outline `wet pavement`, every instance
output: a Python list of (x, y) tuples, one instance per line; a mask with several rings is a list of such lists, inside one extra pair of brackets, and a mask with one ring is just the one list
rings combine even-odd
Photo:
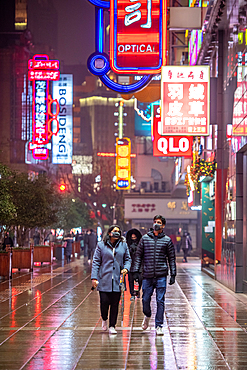
[[(117, 335), (110, 335), (101, 331), (101, 324), (98, 292), (91, 291), (90, 268), (82, 259), (73, 259), (70, 264), (62, 266), (62, 262), (35, 268), (33, 274), (26, 271), (14, 273), (12, 281), (0, 281), (0, 369), (60, 370), (85, 369), (159, 369), (175, 370), (179, 369), (218, 370), (247, 370), (247, 296), (243, 294), (235, 294), (200, 271), (200, 261), (192, 258), (184, 265), (178, 257), (178, 274), (175, 285), (167, 287), (165, 311), (164, 335), (157, 337), (154, 328), (154, 315), (152, 315), (149, 332), (142, 332), (141, 325), (143, 317), (141, 299), (131, 302), (129, 292), (125, 292), (123, 326), (121, 326), (121, 310), (119, 314), (117, 325)], [(155, 298), (151, 302), (155, 309)]]

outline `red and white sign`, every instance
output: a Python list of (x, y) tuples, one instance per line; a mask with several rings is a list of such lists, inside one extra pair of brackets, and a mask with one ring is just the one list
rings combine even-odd
[(162, 65), (165, 65), (166, 37), (166, 0), (110, 0), (110, 60), (111, 68), (115, 73), (128, 74), (150, 74), (159, 73)]
[(209, 80), (210, 82), (209, 66), (167, 66), (162, 68), (161, 97), (161, 124), (159, 133), (163, 135), (205, 136), (209, 135)]
[(159, 132), (161, 128), (160, 107), (157, 105), (153, 105), (153, 125), (152, 129), (153, 149), (153, 156), (176, 157), (191, 157), (192, 153), (193, 137), (183, 136), (162, 136)]
[(60, 76), (59, 67), (59, 61), (55, 60), (49, 60), (49, 56), (45, 54), (36, 54), (33, 58), (28, 61), (28, 79), (31, 81), (40, 80), (38, 81), (44, 80), (48, 80), (55, 81), (59, 80)]

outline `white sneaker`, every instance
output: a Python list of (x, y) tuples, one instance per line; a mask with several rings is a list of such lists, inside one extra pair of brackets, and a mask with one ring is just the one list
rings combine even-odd
[(164, 334), (163, 331), (162, 327), (157, 327), (156, 330), (156, 334), (159, 335), (163, 335)]
[(103, 331), (107, 331), (108, 327), (107, 326), (107, 320), (102, 320), (102, 329)]
[(144, 316), (144, 318), (142, 324), (142, 329), (145, 330), (147, 329), (149, 325), (150, 317)]
[(109, 334), (117, 334), (117, 332), (115, 328), (114, 327), (110, 327), (109, 330)]

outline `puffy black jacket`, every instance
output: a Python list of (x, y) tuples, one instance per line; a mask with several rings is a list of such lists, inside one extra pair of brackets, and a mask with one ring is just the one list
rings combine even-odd
[(139, 270), (143, 260), (143, 278), (149, 278), (167, 276), (168, 274), (168, 262), (170, 269), (170, 275), (176, 275), (176, 264), (175, 249), (170, 237), (169, 237), (162, 232), (156, 238), (152, 230), (142, 237), (138, 246), (135, 258), (135, 262), (133, 268), (134, 272), (140, 271)]

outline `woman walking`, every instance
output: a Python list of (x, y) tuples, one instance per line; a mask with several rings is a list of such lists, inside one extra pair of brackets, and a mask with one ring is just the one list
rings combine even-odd
[(107, 328), (108, 312), (110, 307), (109, 326), (109, 334), (117, 334), (115, 327), (117, 322), (118, 310), (121, 292), (120, 279), (120, 274), (127, 274), (131, 265), (131, 259), (128, 247), (121, 234), (120, 226), (112, 225), (108, 230), (106, 235), (103, 240), (97, 244), (93, 259), (91, 277), (92, 283), (92, 287), (99, 289), (100, 299), (100, 305), (102, 321), (102, 328), (105, 332)]

